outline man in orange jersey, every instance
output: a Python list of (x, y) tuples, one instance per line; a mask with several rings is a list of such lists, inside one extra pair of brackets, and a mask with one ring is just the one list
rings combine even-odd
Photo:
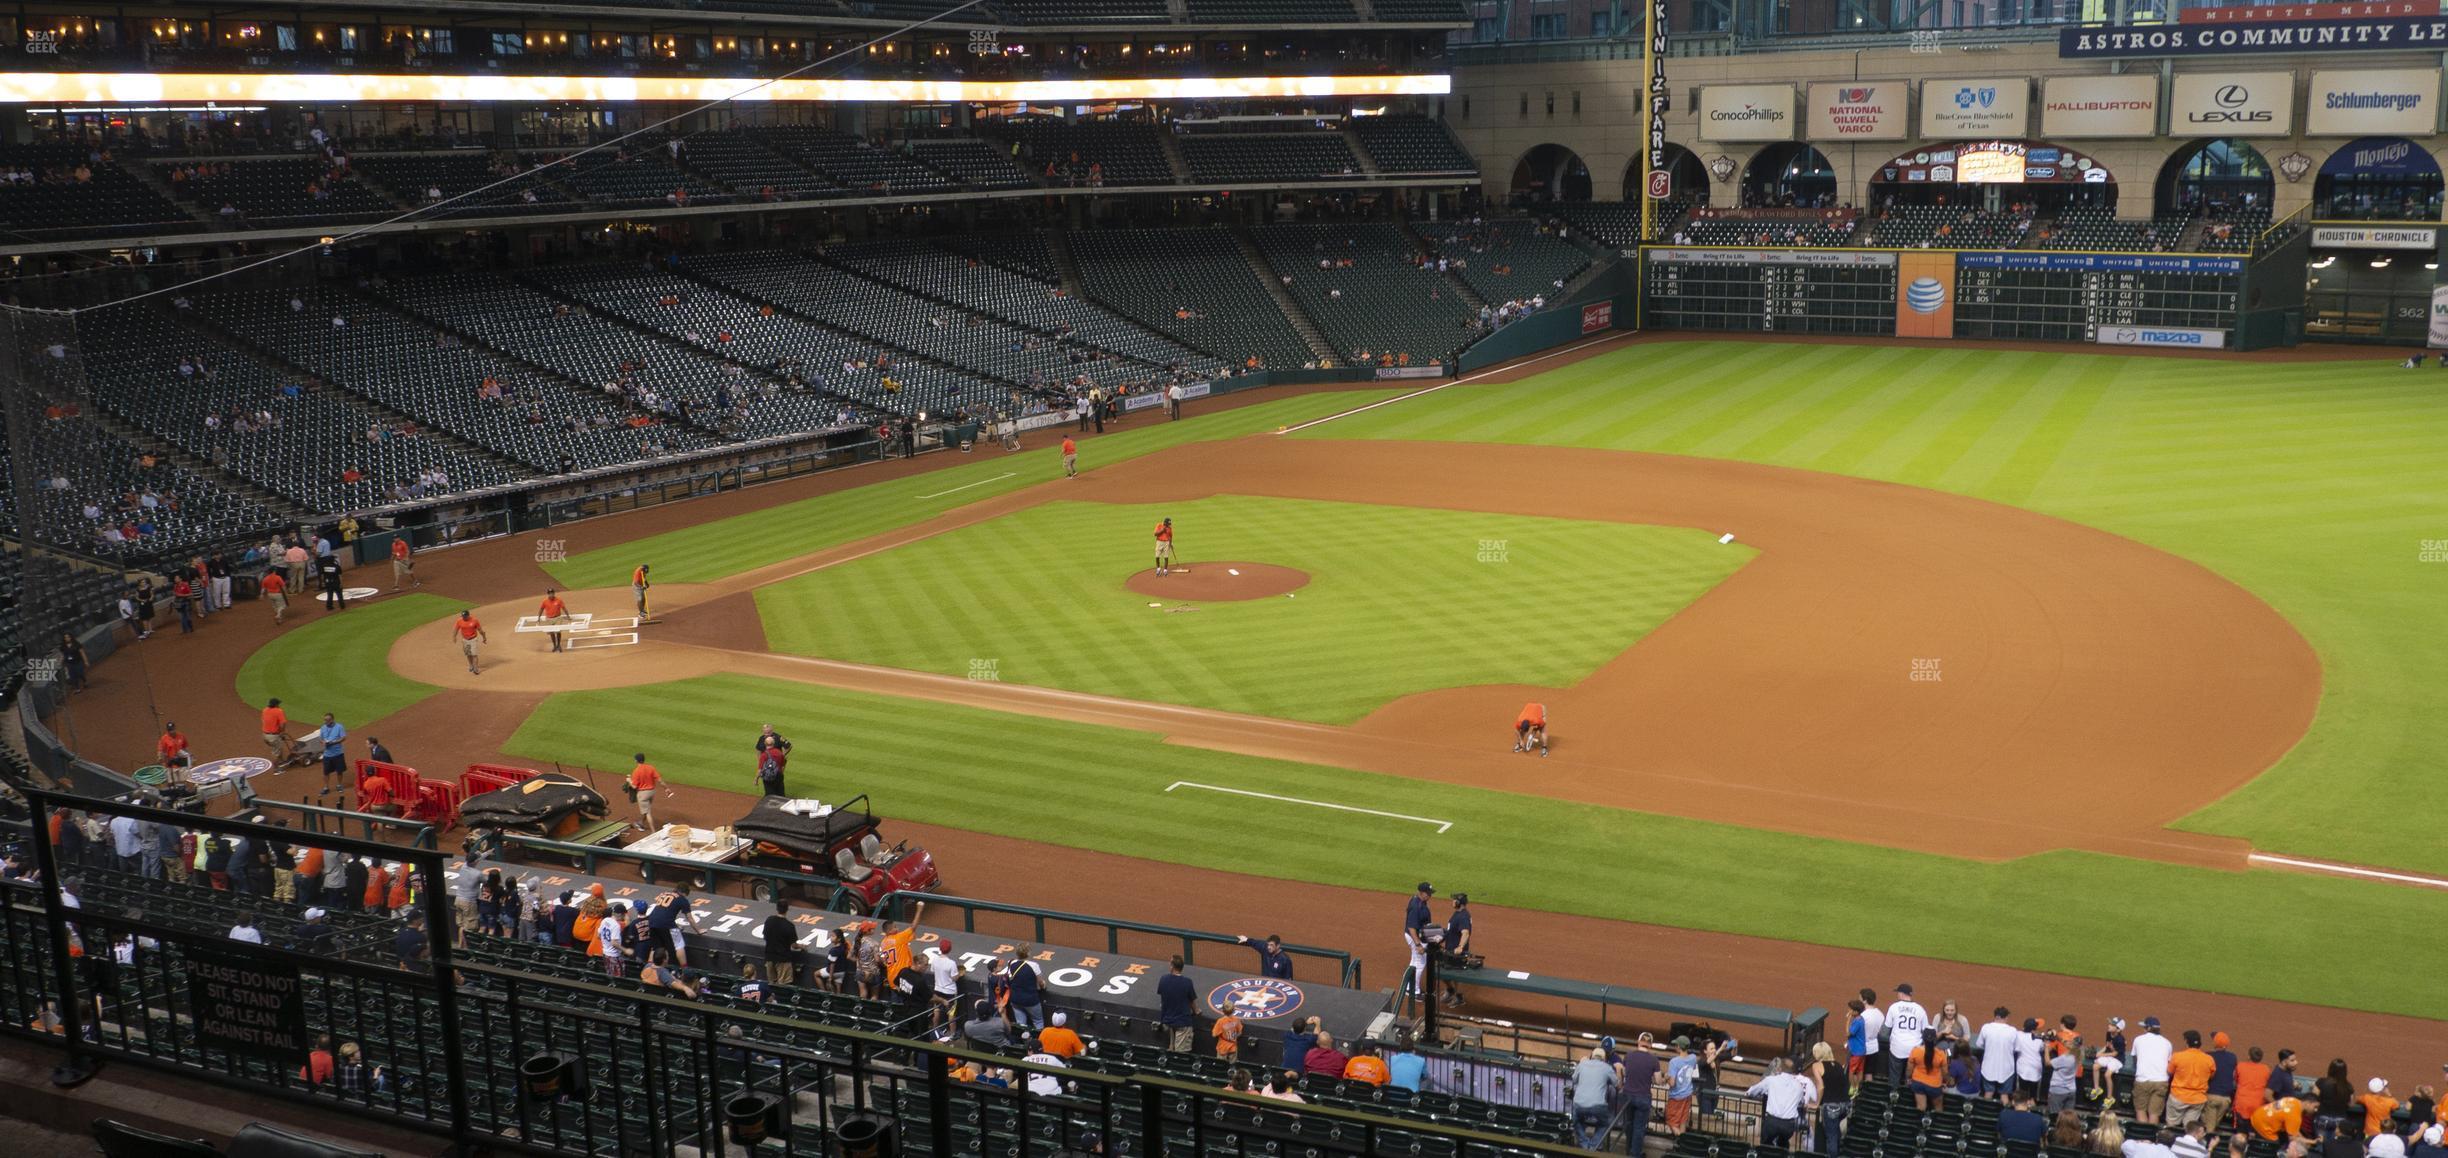
[[(548, 588), (539, 607), (538, 617), (543, 623), (554, 624), (566, 621), (568, 617), (566, 605), (554, 589)], [(552, 652), (564, 651), (562, 631), (551, 631), (549, 636)]]
[(394, 537), (390, 551), (392, 561), (394, 581), (392, 591), (396, 593), (401, 590), (400, 582), (404, 579), (412, 586), (421, 588), (421, 581), (414, 575), (414, 563), (411, 558), (411, 551), (406, 534), (402, 533)]
[(467, 663), (469, 674), (480, 674), (479, 658), (479, 645), (490, 641), (481, 623), (472, 615), (472, 609), (463, 609), (459, 618), (452, 623), (452, 632)]
[(288, 605), (287, 583), (279, 569), (275, 568), (266, 572), (258, 587), (274, 611), (276, 625), (283, 623)]
[(641, 564), (633, 570), (632, 587), (637, 614), (642, 621), (647, 615), (648, 590), (651, 585), (649, 577), (650, 565)]
[(291, 742), (286, 730), (289, 722), (278, 698), (272, 698), (261, 712), (261, 728), (263, 742), (270, 751), (274, 767), (279, 768), (287, 765), (291, 758)]
[(641, 752), (634, 754), (634, 765), (625, 782), (639, 808), (641, 828), (652, 833), (657, 828), (653, 816), (653, 807), (659, 792), (661, 780), (658, 771)]
[(1169, 574), (1173, 557), (1174, 534), (1171, 519), (1167, 516), (1154, 530), (1155, 545), (1154, 549), (1155, 569), (1158, 575)]
[(1517, 738), (1513, 751), (1517, 753), (1527, 753), (1534, 745), (1542, 756), (1547, 755), (1547, 714), (1543, 703), (1532, 702), (1525, 705), (1517, 716), (1516, 725)]
[(1062, 439), (1061, 450), (1061, 456), (1066, 478), (1077, 478), (1077, 451), (1075, 441), (1067, 435)]

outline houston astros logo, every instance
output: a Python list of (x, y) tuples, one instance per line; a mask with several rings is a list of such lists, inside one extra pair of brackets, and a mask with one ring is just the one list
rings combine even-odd
[(1220, 1015), (1229, 1014), (1246, 1019), (1266, 1019), (1291, 1015), (1303, 1004), (1305, 995), (1299, 986), (1291, 982), (1267, 978), (1241, 978), (1216, 986), (1208, 996), (1208, 1003)]

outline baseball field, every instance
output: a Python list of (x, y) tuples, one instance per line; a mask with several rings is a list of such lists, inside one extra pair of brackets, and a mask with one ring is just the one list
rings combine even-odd
[[(2448, 875), (2447, 812), (2425, 753), (2448, 747), (2448, 723), (2425, 691), (2448, 649), (2448, 467), (2439, 381), (2377, 363), (2256, 361), (1863, 345), (1649, 341), (1413, 396), (1375, 389), (1270, 398), (1083, 441), (1083, 477), (1065, 481), (1046, 444), (796, 497), (719, 501), (431, 555), (427, 595), (302, 618), (206, 695), (244, 736), (238, 700), (282, 695), (294, 717), (331, 710), (436, 768), (499, 756), (613, 770), (648, 752), (691, 820), (720, 824), (752, 789), (747, 739), (769, 721), (798, 742), (793, 789), (825, 798), (865, 791), (893, 819), (1031, 848), (1109, 853), (1192, 892), (1324, 886), (1397, 894), (1424, 875), (1500, 909), (1610, 923), (1629, 942), (1660, 925), (1819, 946), (2425, 1018), (2448, 1018), (2423, 931), (2448, 920), (2448, 890), (2269, 866), (2253, 853)], [(653, 564), (656, 617), (637, 644), (556, 656), (508, 626), (552, 583), (581, 611), (620, 615), (636, 563)], [(1013, 866), (940, 856), (951, 890), (1028, 897)], [(493, 626), (485, 674), (465, 675), (441, 621), (466, 604)], [(1551, 757), (1512, 754), (1509, 721), (1532, 699), (1556, 717)], [(1174, 518), (1184, 575), (1149, 577), (1151, 526)], [(2352, 936), (2359, 968), (2336, 969), (2314, 945)], [(1872, 977), (1823, 979), (1815, 1003), (1833, 1002)], [(1178, 900), (1171, 919), (1200, 925), (1201, 901)]]

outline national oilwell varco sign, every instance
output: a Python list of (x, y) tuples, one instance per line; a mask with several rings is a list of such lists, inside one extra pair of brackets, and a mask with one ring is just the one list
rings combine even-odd
[(2430, 15), (2284, 19), (2245, 23), (2073, 28), (2060, 30), (2060, 58), (2103, 58), (2233, 54), (2237, 55), (2314, 52), (2448, 52), (2448, 18)]

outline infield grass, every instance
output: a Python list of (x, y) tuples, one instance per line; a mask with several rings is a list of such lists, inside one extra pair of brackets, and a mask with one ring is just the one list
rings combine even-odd
[(310, 598), (292, 601), (291, 619), (303, 619), (247, 659), (237, 677), (239, 698), (257, 709), (274, 697), (281, 698), (292, 721), (309, 721), (328, 711), (353, 731), (380, 718), (409, 707), (441, 689), (394, 674), (387, 658), (394, 641), (409, 631), (452, 615), (461, 605), (431, 594), (412, 593), (353, 604), (343, 612), (324, 613)]
[(1641, 450), (1758, 462), (1893, 481), (2013, 504), (2120, 534), (2207, 566), (2271, 604), (2307, 637), (2322, 662), (2325, 693), (2306, 739), (2254, 782), (2180, 821), (2178, 827), (2245, 838), (2270, 851), (2448, 874), (2448, 794), (2439, 791), (2439, 760), (2448, 749), (2448, 714), (2438, 707), (2448, 673), (2448, 382), (2385, 362), (2289, 363), (2013, 351), (1690, 341), (1640, 344), (1508, 385), (1462, 386), (1308, 430), (1295, 437), (1460, 440)]
[[(759, 678), (723, 675), (659, 685), (554, 695), (506, 745), (520, 757), (617, 768), (642, 749), (670, 782), (744, 792), (752, 779), (745, 740), (770, 721), (797, 742), (792, 791), (835, 800), (868, 791), (887, 820), (904, 819), (1175, 863), (1401, 894), (1431, 865), (1437, 879), (1464, 882), (1477, 902), (1974, 962), (2436, 1018), (2448, 1015), (2430, 941), (2418, 935), (2358, 937), (2351, 970), (2307, 949), (2301, 921), (2238, 919), (2240, 913), (2319, 913), (2324, 928), (2420, 930), (2448, 923), (2448, 894), (2276, 871), (2230, 873), (2085, 853), (2057, 853), (1995, 864), (1164, 744), (1153, 734), (930, 703), (917, 727), (904, 700)], [(1289, 803), (1165, 787), (1181, 780), (1452, 821), (1452, 829)], [(998, 871), (995, 865), (944, 865), (949, 890)]]
[[(1697, 530), (1273, 498), (1223, 497), (1154, 506), (1051, 502), (763, 588), (755, 596), (773, 650), (956, 675), (988, 670), (1004, 681), (1319, 722), (1348, 723), (1400, 696), (1457, 686), (1510, 682), (1559, 687), (1577, 682), (1731, 573), (1755, 553)], [(1292, 597), (1197, 603), (1194, 610), (1123, 587), (1128, 575), (1151, 567), (1151, 529), (1173, 517), (1183, 560), (1259, 561), (1307, 571), (1312, 581)]]
[[(625, 585), (638, 562), (651, 562), (658, 583), (708, 582), (889, 531), (968, 505), (1059, 477), (1061, 427), (1025, 434), (1023, 452), (981, 451), (974, 462), (821, 495), (775, 507), (708, 522), (577, 555), (546, 568), (563, 588), (584, 589)], [(1299, 395), (1167, 422), (1151, 411), (1127, 420), (1131, 424), (1080, 445), (1084, 471), (1190, 442), (1235, 437), (1297, 423), (1398, 394), (1393, 390), (1363, 390)]]

